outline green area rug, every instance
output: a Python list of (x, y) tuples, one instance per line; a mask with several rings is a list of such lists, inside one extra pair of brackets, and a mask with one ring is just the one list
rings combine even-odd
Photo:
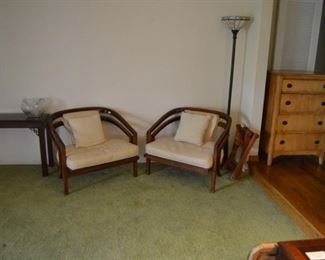
[(52, 169), (49, 177), (41, 177), (40, 166), (0, 166), (0, 259), (222, 259), (246, 259), (250, 249), (259, 243), (283, 240), (302, 239), (306, 236), (271, 200), (249, 176), (235, 182), (230, 180), (228, 173), (217, 179), (217, 192), (213, 194), (208, 191), (209, 183), (208, 177), (168, 167), (154, 166), (150, 176), (143, 174), (144, 166), (140, 166), (138, 178), (132, 177), (131, 166), (126, 165), (70, 179), (71, 194), (66, 197), (63, 193), (63, 185), (56, 168)]

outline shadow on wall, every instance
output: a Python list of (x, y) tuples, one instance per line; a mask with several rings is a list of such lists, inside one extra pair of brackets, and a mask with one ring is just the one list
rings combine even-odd
[[(138, 135), (138, 140), (140, 159), (141, 162), (145, 160), (143, 156), (145, 151), (146, 137), (146, 133), (149, 128), (158, 120), (158, 117), (152, 121), (149, 121), (139, 117), (132, 113), (121, 110), (117, 111), (117, 112), (121, 114), (136, 131)], [(177, 126), (179, 124), (173, 123), (175, 124), (172, 124), (161, 132), (159, 135), (168, 135), (172, 134), (176, 132)]]
[(46, 101), (46, 106), (45, 111), (50, 114), (51, 113), (53, 113), (57, 111), (62, 110), (66, 108), (67, 108), (66, 102), (62, 100), (63, 99), (49, 97), (45, 97)]

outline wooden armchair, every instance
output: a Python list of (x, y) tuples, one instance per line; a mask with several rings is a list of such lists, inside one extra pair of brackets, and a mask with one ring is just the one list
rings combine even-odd
[[(219, 171), (220, 167), (221, 154), (224, 149), (228, 139), (231, 122), (231, 118), (227, 114), (220, 112), (201, 108), (185, 107), (180, 107), (172, 110), (163, 115), (147, 132), (146, 139), (147, 143), (145, 156), (146, 160), (146, 168), (147, 174), (150, 174), (151, 161), (154, 161), (172, 166), (178, 167), (200, 173), (210, 175), (210, 191), (215, 193), (216, 175), (220, 175)], [(217, 117), (216, 129), (212, 129), (213, 131), (220, 130), (216, 140), (209, 140), (201, 145), (194, 144), (178, 141), (176, 141), (174, 137), (156, 137), (160, 132), (169, 125), (177, 121), (180, 121), (182, 112), (195, 113)]]
[[(68, 178), (105, 168), (111, 166), (129, 163), (133, 163), (133, 176), (137, 177), (137, 164), (138, 158), (137, 133), (121, 115), (115, 111), (111, 109), (103, 107), (84, 107), (59, 111), (50, 115), (49, 126), (50, 133), (58, 152), (58, 158), (60, 169), (60, 177), (63, 177), (64, 185), (64, 193), (68, 195), (69, 191)], [(101, 137), (101, 139), (94, 139), (98, 129), (104, 133), (103, 129), (102, 122), (107, 122), (113, 124), (125, 134), (129, 139), (119, 137), (111, 138)], [(63, 125), (72, 138), (79, 138), (79, 140), (74, 140), (72, 144), (66, 145), (57, 131)], [(93, 136), (92, 130), (93, 126), (91, 122), (99, 123)], [(91, 142), (84, 139), (85, 135)]]

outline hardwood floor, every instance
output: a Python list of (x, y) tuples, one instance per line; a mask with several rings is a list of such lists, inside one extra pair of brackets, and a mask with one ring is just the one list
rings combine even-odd
[(264, 159), (258, 162), (250, 162), (251, 172), (257, 182), (261, 184), (269, 194), (310, 237), (325, 237), (325, 165), (319, 166), (316, 157), (302, 156), (303, 157), (291, 156), (285, 156), (274, 159), (272, 166), (267, 166)]

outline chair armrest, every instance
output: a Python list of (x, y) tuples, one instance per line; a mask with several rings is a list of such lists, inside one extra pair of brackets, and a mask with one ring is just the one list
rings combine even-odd
[(180, 115), (176, 115), (183, 111), (186, 108), (176, 108), (166, 113), (157, 120), (149, 129), (146, 134), (146, 143), (149, 143), (155, 140), (156, 135), (163, 129), (170, 124), (176, 121), (180, 120)]
[(56, 128), (64, 124), (61, 122), (56, 122), (54, 125), (51, 121), (49, 124), (50, 135), (59, 153), (60, 163), (64, 165), (66, 164), (66, 150), (65, 145), (60, 137), (56, 131)]
[[(224, 117), (225, 122), (219, 122), (218, 124), (218, 128), (219, 126), (223, 128), (225, 128), (224, 129), (219, 137), (216, 142), (214, 146), (213, 161), (213, 168), (216, 169), (219, 167), (220, 166), (218, 166), (221, 154), (221, 151), (225, 146), (228, 142), (229, 135), (231, 123), (232, 120), (231, 119), (229, 116), (225, 116), (227, 117)], [(226, 154), (223, 156), (227, 156)]]
[(215, 150), (221, 149), (220, 150), (224, 147), (224, 146), (229, 136), (229, 129), (228, 131), (224, 130), (218, 139), (215, 144)]
[(137, 144), (137, 134), (136, 132), (130, 125), (120, 114), (113, 110), (105, 107), (99, 107), (95, 106), (97, 107), (82, 107), (69, 109), (58, 111), (52, 114), (51, 117), (51, 122), (52, 122), (56, 119), (63, 116), (63, 114), (77, 112), (88, 111), (92, 111), (94, 110), (99, 112), (102, 121), (106, 121), (111, 123), (115, 125), (120, 129), (129, 137), (129, 141), (134, 144)]
[(149, 129), (146, 134), (146, 142), (148, 143), (154, 141), (157, 134), (163, 129), (170, 124), (176, 121), (180, 120), (180, 113), (187, 110), (203, 112), (215, 114), (219, 115), (220, 120), (222, 120), (217, 125), (225, 129), (224, 130), (222, 134), (218, 140), (216, 144), (216, 148), (225, 144), (223, 143), (226, 142), (229, 135), (229, 132), (231, 124), (231, 120), (230, 116), (222, 112), (202, 108), (188, 107), (180, 107), (172, 110), (166, 113), (155, 122)]
[(129, 138), (129, 141), (134, 144), (137, 145), (137, 133), (133, 127), (118, 113), (116, 111), (109, 109), (105, 109), (104, 111), (100, 111), (101, 113), (101, 118), (104, 122), (105, 121), (109, 122), (113, 124), (123, 131)]

